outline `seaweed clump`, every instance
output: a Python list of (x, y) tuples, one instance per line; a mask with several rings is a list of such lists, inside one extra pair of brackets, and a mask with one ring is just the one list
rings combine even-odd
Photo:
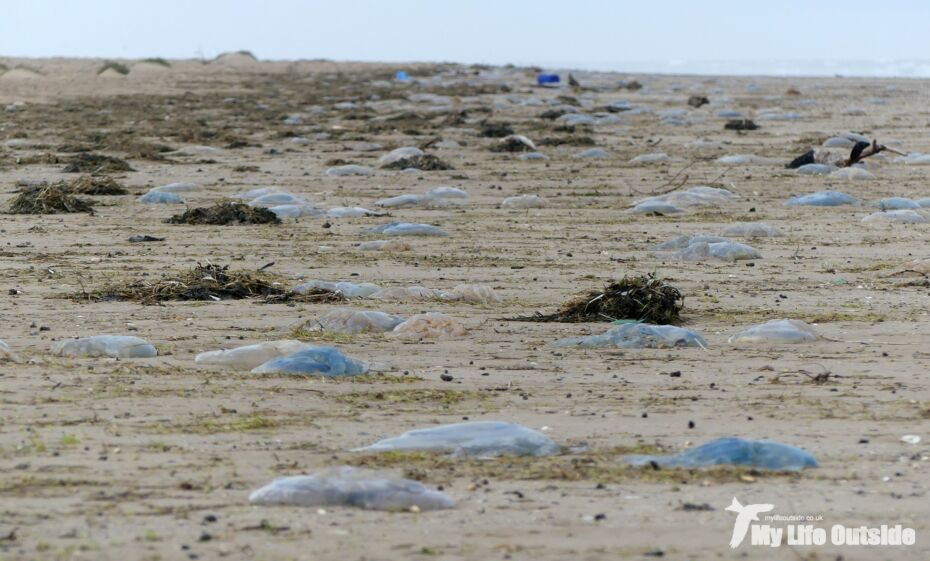
[(251, 224), (281, 224), (280, 220), (275, 213), (265, 208), (255, 207), (242, 203), (225, 202), (216, 204), (211, 207), (202, 207), (194, 208), (168, 218), (166, 222), (172, 224), (208, 225)]
[(71, 296), (76, 299), (94, 301), (135, 301), (145, 304), (173, 301), (214, 301), (262, 298), (267, 303), (304, 302), (344, 302), (344, 297), (337, 293), (317, 291), (310, 294), (299, 294), (291, 292), (273, 276), (257, 271), (231, 271), (228, 266), (198, 263), (196, 267), (177, 275), (163, 277), (155, 281), (137, 280), (123, 285), (113, 284), (91, 292), (84, 291)]
[(129, 67), (124, 64), (113, 61), (105, 61), (102, 67), (97, 72), (98, 75), (102, 74), (108, 70), (112, 70), (117, 73), (121, 75), (128, 75), (130, 71)]
[(756, 123), (749, 119), (733, 119), (735, 120), (730, 120), (723, 126), (727, 130), (735, 130), (739, 131), (750, 130), (756, 130), (760, 128)]
[(62, 183), (69, 192), (75, 194), (102, 196), (113, 196), (130, 194), (128, 190), (111, 177), (107, 176), (99, 176), (85, 175), (67, 183)]
[(135, 171), (126, 161), (119, 158), (93, 153), (80, 153), (72, 158), (70, 162), (62, 171), (66, 173), (109, 173), (116, 172)]
[(575, 298), (566, 303), (556, 313), (513, 318), (518, 321), (554, 322), (606, 322), (620, 320), (632, 320), (662, 325), (679, 323), (683, 301), (683, 297), (679, 290), (651, 274), (624, 278), (610, 283), (602, 291), (595, 291)]
[(395, 169), (399, 170), (413, 168), (425, 171), (433, 171), (450, 170), (455, 168), (450, 165), (436, 156), (431, 154), (424, 154), (419, 156), (414, 156), (400, 159), (384, 166), (385, 169)]
[(63, 184), (52, 184), (50, 185), (39, 185), (24, 188), (17, 197), (12, 200), (9, 210), (9, 214), (47, 214), (93, 212), (93, 207), (91, 201), (72, 196)]

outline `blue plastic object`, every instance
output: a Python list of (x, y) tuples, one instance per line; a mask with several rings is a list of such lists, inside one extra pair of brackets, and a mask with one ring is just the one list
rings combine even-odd
[(397, 71), (395, 75), (395, 80), (398, 81), (409, 81), (410, 78), (409, 78), (408, 74), (404, 71)]
[(816, 459), (808, 452), (800, 448), (777, 442), (765, 440), (750, 440), (734, 437), (724, 437), (699, 446), (693, 447), (678, 454), (665, 456), (643, 455), (632, 455), (624, 457), (626, 461), (635, 466), (642, 466), (654, 464), (664, 468), (698, 468), (722, 465), (735, 465), (774, 470), (793, 471), (818, 466)]
[(560, 82), (559, 74), (552, 74), (542, 73), (537, 76), (537, 84), (541, 86), (549, 84), (556, 84)]

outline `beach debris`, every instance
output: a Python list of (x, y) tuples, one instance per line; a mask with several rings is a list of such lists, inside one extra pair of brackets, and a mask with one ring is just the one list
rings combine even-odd
[(739, 131), (756, 130), (760, 128), (755, 122), (750, 119), (732, 119), (727, 121), (724, 126), (724, 130), (734, 130)]
[(267, 209), (259, 207), (254, 208), (246, 204), (234, 202), (221, 202), (209, 207), (201, 207), (189, 209), (182, 213), (171, 216), (165, 222), (171, 224), (208, 225), (280, 224), (281, 220), (275, 213)]
[(688, 98), (687, 103), (690, 107), (698, 108), (711, 102), (706, 96), (697, 95), (693, 95)]
[(799, 343), (812, 342), (818, 340), (819, 336), (811, 325), (799, 320), (787, 319), (773, 320), (752, 326), (730, 337), (728, 342), (737, 344), (744, 343), (756, 344), (761, 343)]
[(322, 346), (318, 347), (311, 346), (286, 355), (273, 358), (252, 369), (252, 374), (297, 374), (318, 375), (330, 377), (353, 376), (366, 373), (369, 369), (368, 365), (348, 357), (335, 347)]
[(22, 359), (17, 355), (5, 341), (0, 340), (0, 361), (8, 361), (16, 363), (21, 363)]
[(128, 238), (129, 243), (137, 243), (158, 242), (165, 241), (165, 238), (161, 238), (148, 235), (133, 235)]
[(151, 304), (168, 301), (215, 301), (261, 297), (267, 302), (303, 301), (308, 302), (340, 302), (344, 300), (343, 295), (328, 291), (311, 292), (299, 294), (286, 290), (283, 284), (273, 277), (261, 272), (240, 271), (230, 270), (228, 265), (199, 264), (180, 274), (166, 275), (156, 280), (140, 279), (122, 283), (112, 283), (95, 290), (72, 294), (73, 299), (88, 301), (135, 301), (146, 304)]
[[(846, 168), (854, 165), (869, 157), (876, 155), (884, 151), (888, 151), (903, 156), (907, 156), (896, 150), (878, 144), (876, 140), (870, 141), (858, 134), (856, 137), (846, 137), (846, 139), (854, 142), (848, 155), (844, 156), (833, 151), (821, 149), (812, 149), (799, 156), (785, 166), (792, 169), (798, 168), (804, 165), (817, 163), (834, 165), (839, 168)], [(846, 144), (836, 140), (828, 139), (835, 146)]]
[(663, 468), (703, 468), (724, 465), (744, 466), (760, 469), (783, 471), (797, 471), (802, 469), (819, 467), (816, 460), (809, 452), (793, 446), (769, 440), (752, 440), (734, 437), (723, 437), (699, 446), (695, 446), (677, 454), (665, 456), (657, 455), (629, 455), (624, 458), (630, 465)]
[(509, 135), (490, 148), (494, 152), (508, 152), (512, 153), (517, 152), (536, 152), (538, 147), (526, 136), (514, 134), (516, 135)]
[(292, 476), (279, 478), (251, 493), (248, 501), (255, 505), (284, 505), (314, 507), (346, 506), (372, 510), (395, 511), (427, 511), (454, 508), (455, 502), (443, 493), (428, 488), (419, 482), (399, 478), (385, 473), (346, 466), (328, 469), (313, 475)]
[(74, 156), (62, 171), (66, 173), (85, 173), (96, 174), (122, 172), (135, 171), (126, 161), (119, 158), (88, 152), (81, 152)]
[(516, 424), (493, 421), (472, 421), (407, 431), (399, 436), (382, 440), (371, 445), (353, 450), (361, 452), (390, 452), (397, 451), (449, 453), (454, 457), (487, 458), (505, 455), (514, 456), (546, 456), (558, 454), (562, 448), (542, 433)]
[(625, 323), (611, 328), (601, 334), (561, 339), (551, 343), (552, 347), (609, 348), (668, 348), (693, 347), (708, 348), (707, 342), (698, 334), (690, 330), (669, 325), (655, 325), (643, 323)]
[(440, 341), (461, 338), (467, 335), (467, 330), (458, 320), (448, 315), (437, 312), (428, 312), (412, 316), (394, 328), (391, 333), (395, 337), (406, 342), (418, 342), (426, 340), (436, 340)]
[(52, 345), (52, 353), (58, 356), (67, 357), (86, 357), (93, 358), (100, 357), (123, 358), (148, 358), (158, 356), (155, 347), (139, 337), (114, 335), (97, 335), (88, 337), (58, 341)]
[(111, 177), (103, 175), (84, 175), (74, 180), (64, 184), (68, 192), (73, 194), (97, 196), (116, 196), (129, 194), (128, 190)]
[(195, 363), (213, 366), (220, 366), (238, 370), (251, 370), (274, 358), (288, 355), (311, 346), (309, 344), (294, 340), (276, 340), (242, 346), (230, 349), (202, 352), (195, 357)]
[(10, 202), (9, 214), (48, 214), (71, 213), (93, 213), (92, 201), (75, 197), (69, 194), (69, 190), (63, 183), (23, 187), (19, 194)]
[(631, 320), (661, 325), (679, 323), (683, 300), (679, 289), (650, 274), (638, 276), (627, 276), (618, 281), (612, 281), (602, 290), (589, 292), (574, 298), (563, 304), (557, 312), (550, 314), (537, 313), (531, 316), (512, 318), (518, 321), (553, 322), (573, 323), (584, 322), (607, 322), (621, 320)]

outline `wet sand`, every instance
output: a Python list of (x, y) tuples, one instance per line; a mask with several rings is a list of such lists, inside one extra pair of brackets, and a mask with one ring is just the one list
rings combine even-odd
[[(0, 60), (16, 72), (0, 75), (0, 103), (24, 103), (0, 115), (0, 205), (5, 209), (19, 181), (72, 179), (60, 171), (78, 148), (124, 158), (136, 171), (111, 174), (134, 194), (96, 199), (96, 214), (3, 215), (2, 338), (25, 359), (25, 364), (0, 363), (3, 410), (0, 428), (0, 556), (6, 559), (400, 559), (638, 559), (663, 554), (666, 559), (918, 559), (928, 556), (928, 422), (927, 280), (920, 276), (888, 276), (906, 262), (927, 256), (928, 224), (863, 224), (870, 206), (785, 207), (788, 196), (835, 188), (870, 202), (887, 196), (927, 197), (927, 169), (875, 157), (872, 182), (800, 176), (778, 164), (723, 167), (715, 158), (747, 152), (785, 162), (840, 131), (861, 131), (903, 151), (929, 151), (925, 80), (727, 78), (577, 74), (585, 90), (536, 88), (532, 70), (423, 65), (405, 68), (426, 84), (391, 84), (394, 66), (324, 62), (254, 62), (241, 57), (216, 64), (186, 61), (130, 67), (129, 75), (97, 76), (100, 60)], [(155, 277), (206, 262), (253, 270), (263, 266), (293, 285), (301, 278), (449, 288), (462, 283), (488, 284), (503, 296), (503, 304), (353, 302), (349, 306), (408, 315), (427, 310), (448, 313), (470, 328), (464, 340), (407, 344), (379, 334), (321, 338), (378, 369), (361, 381), (253, 375), (194, 365), (197, 352), (288, 337), (295, 322), (317, 317), (335, 305), (214, 302), (84, 302), (66, 297), (116, 281)], [(429, 458), (395, 463), (366, 457), (364, 462), (441, 487), (458, 502), (456, 509), (429, 513), (385, 513), (342, 508), (251, 507), (247, 493), (275, 478), (361, 460), (349, 450), (410, 429), (465, 419), (522, 423), (580, 451), (557, 458), (460, 462)], [(607, 324), (514, 323), (503, 318), (554, 310), (567, 299), (627, 275), (657, 272), (684, 293), (683, 325), (705, 335), (709, 349), (559, 350), (546, 346), (557, 338), (603, 332)], [(255, 187), (277, 187), (320, 205), (373, 207), (377, 199), (450, 184), (471, 195), (458, 207), (392, 209), (390, 218), (302, 219), (275, 226), (184, 226), (163, 223), (184, 205), (142, 205), (135, 199), (150, 186), (191, 181), (203, 189), (181, 195), (194, 208)], [(917, 545), (910, 548), (728, 548), (734, 515), (723, 510), (735, 495), (743, 503), (775, 503), (777, 512), (823, 515), (823, 526), (901, 524), (917, 530)], [(678, 450), (725, 435), (779, 440), (814, 452), (822, 467), (788, 476), (740, 470), (721, 472), (631, 470), (622, 464), (623, 453), (644, 449)], [(654, 245), (681, 234), (717, 233), (729, 223), (756, 220), (775, 225), (786, 236), (745, 240), (764, 256), (751, 264), (675, 262), (653, 255)], [(326, 177), (323, 172), (338, 160), (376, 167), (377, 158), (391, 148), (457, 140), (460, 148), (433, 149), (453, 170), (409, 173), (379, 169), (370, 177)], [(160, 357), (140, 360), (63, 359), (48, 352), (54, 340), (100, 333), (136, 335), (156, 345)], [(483, 120), (506, 122), (533, 140), (591, 137), (609, 158), (574, 159), (587, 145), (540, 146), (548, 161), (525, 161), (488, 150), (498, 140), (477, 136)], [(628, 214), (631, 202), (678, 186), (714, 184), (740, 195), (730, 203), (663, 217)], [(743, 327), (781, 317), (812, 322), (827, 339), (803, 345), (731, 346), (726, 339)], [(448, 238), (411, 238), (412, 251), (392, 254), (357, 250), (365, 229), (392, 220), (437, 224)], [(539, 116), (558, 95), (587, 113), (618, 99), (655, 111), (570, 131)], [(768, 106), (801, 113), (799, 121), (758, 121), (759, 131), (725, 131), (719, 109), (736, 109), (751, 118)], [(503, 198), (519, 194), (541, 194), (548, 206), (529, 210), (500, 209)], [(656, 111), (687, 108), (685, 126), (662, 124)], [(678, 161), (637, 166), (631, 157), (662, 151)], [(712, 104), (693, 110), (685, 102), (691, 94), (707, 95)], [(385, 149), (368, 153), (351, 150), (356, 141), (377, 142)], [(646, 87), (636, 92), (615, 87), (619, 80), (635, 78)], [(167, 238), (161, 243), (130, 244), (136, 233)], [(723, 143), (706, 149), (685, 145), (699, 137)], [(905, 433), (924, 436), (917, 446), (899, 441)], [(204, 145), (220, 149), (206, 155), (190, 148)], [(294, 113), (303, 124), (283, 124)]]

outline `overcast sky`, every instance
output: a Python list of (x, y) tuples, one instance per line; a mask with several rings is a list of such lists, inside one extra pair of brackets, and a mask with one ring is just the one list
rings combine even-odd
[(657, 70), (673, 61), (708, 61), (879, 60), (930, 59), (930, 1), (922, 0), (563, 0), (147, 0), (3, 0), (0, 21), (0, 56), (154, 57), (177, 58), (210, 57), (225, 51), (247, 49), (264, 59), (312, 59), (402, 61), (440, 61), (531, 64), (547, 66)]

